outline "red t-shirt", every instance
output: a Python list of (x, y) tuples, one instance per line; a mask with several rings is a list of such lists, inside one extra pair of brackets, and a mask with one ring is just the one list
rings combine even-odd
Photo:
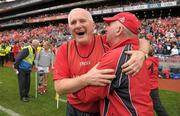
[[(100, 36), (94, 36), (94, 38), (92, 40), (91, 44), (84, 46), (77, 46), (75, 40), (72, 40), (65, 44), (64, 44), (58, 48), (58, 50), (55, 63), (54, 66), (54, 80), (60, 80), (64, 78), (73, 78), (73, 77), (87, 73), (100, 59), (105, 52), (104, 45), (102, 40)], [(84, 103), (77, 98), (77, 97), (72, 94), (68, 95), (68, 102), (72, 105), (77, 109), (83, 112), (99, 112), (99, 103), (97, 100), (96, 102)]]
[(148, 77), (150, 77), (150, 81), (151, 89), (157, 89), (158, 87), (158, 67), (159, 61), (158, 57), (149, 57), (146, 59), (146, 63), (148, 68), (148, 72), (150, 76)]
[(80, 99), (85, 102), (94, 102), (98, 100), (100, 100), (100, 111), (101, 115), (112, 116), (128, 116), (132, 115), (147, 116), (153, 116), (153, 111), (152, 102), (150, 96), (150, 87), (148, 71), (145, 62), (144, 64), (140, 71), (134, 76), (126, 75), (125, 74), (121, 72), (121, 68), (117, 66), (120, 62), (120, 66), (125, 62), (128, 60), (128, 55), (124, 54), (124, 50), (131, 47), (130, 44), (131, 44), (133, 49), (138, 49), (138, 39), (136, 38), (127, 38), (125, 39), (121, 39), (121, 41), (110, 49), (102, 58), (98, 67), (98, 69), (103, 69), (112, 68), (116, 69), (116, 77), (112, 82), (110, 86), (104, 87), (100, 87), (90, 86), (75, 93), (73, 94), (75, 95)]
[(16, 57), (18, 53), (19, 53), (21, 49), (20, 46), (15, 44), (12, 49), (12, 51), (14, 55), (14, 57)]

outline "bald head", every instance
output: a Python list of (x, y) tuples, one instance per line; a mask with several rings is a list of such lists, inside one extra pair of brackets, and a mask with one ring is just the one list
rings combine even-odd
[(70, 23), (72, 19), (72, 16), (78, 16), (78, 15), (82, 16), (86, 18), (90, 21), (94, 22), (92, 16), (89, 11), (86, 10), (82, 8), (74, 8), (76, 9), (72, 9), (69, 14), (68, 17), (68, 23)]
[(39, 45), (40, 41), (39, 43), (39, 40), (35, 39), (33, 41), (32, 39), (32, 44), (31, 44), (33, 48), (35, 48), (36, 49)]

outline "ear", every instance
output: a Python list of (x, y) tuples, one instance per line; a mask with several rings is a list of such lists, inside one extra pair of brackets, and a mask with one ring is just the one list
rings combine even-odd
[(97, 33), (96, 32), (96, 26), (94, 22), (93, 21), (92, 28), (93, 34)]
[(122, 26), (118, 26), (116, 33), (117, 36), (121, 35), (122, 31), (123, 33), (124, 27)]
[(93, 21), (93, 30), (95, 30), (96, 26), (96, 25)]

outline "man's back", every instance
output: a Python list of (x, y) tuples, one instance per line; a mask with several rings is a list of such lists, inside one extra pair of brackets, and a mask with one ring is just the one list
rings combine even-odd
[(101, 100), (100, 111), (101, 115), (105, 115), (109, 116), (113, 115), (114, 116), (120, 115), (118, 116), (128, 116), (132, 114), (134, 116), (138, 115), (143, 116), (151, 116), (153, 115), (153, 111), (151, 99), (149, 94), (150, 92), (150, 88), (148, 75), (146, 66), (144, 65), (140, 71), (139, 73), (132, 77), (132, 76), (122, 73), (121, 65), (129, 59), (129, 56), (123, 52), (132, 49), (130, 48), (137, 49), (138, 47), (138, 39), (136, 38), (132, 38), (130, 39), (126, 39), (122, 40), (117, 44), (114, 46), (101, 58), (100, 63), (97, 68), (100, 69), (104, 69), (109, 68), (116, 69), (116, 77), (112, 82), (110, 86), (106, 87), (94, 87), (92, 86), (80, 91), (74, 94), (80, 99), (85, 102), (89, 102), (94, 101)]

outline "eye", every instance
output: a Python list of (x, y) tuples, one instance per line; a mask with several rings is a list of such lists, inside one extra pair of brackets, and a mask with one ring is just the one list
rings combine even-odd
[(77, 22), (75, 21), (71, 21), (71, 23), (69, 24), (73, 25)]
[(83, 23), (88, 22), (84, 19), (80, 19), (80, 22)]

